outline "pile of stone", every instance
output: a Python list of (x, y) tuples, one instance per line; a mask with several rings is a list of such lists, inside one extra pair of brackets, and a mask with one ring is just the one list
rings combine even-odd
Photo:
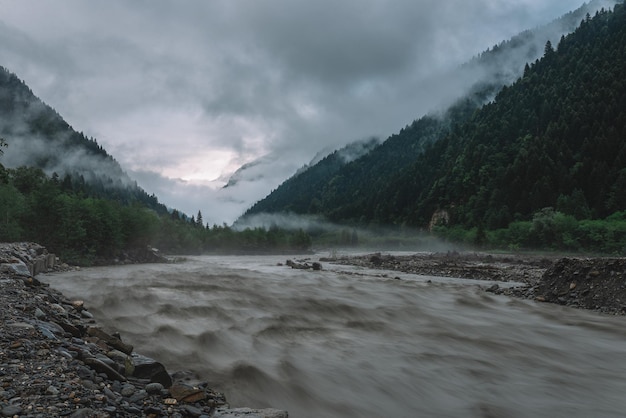
[(306, 260), (302, 260), (298, 262), (294, 262), (293, 260), (288, 259), (285, 264), (293, 269), (307, 270), (312, 269), (310, 270), (318, 271), (322, 270), (322, 264), (318, 262), (312, 262), (310, 265)]
[(157, 361), (134, 352), (133, 347), (114, 333), (108, 332), (99, 327), (83, 301), (71, 300), (34, 278), (22, 257), (18, 258), (13, 248), (7, 250), (7, 245), (0, 245), (0, 264), (6, 265), (0, 273), (0, 387), (0, 416), (51, 417), (65, 416), (74, 417), (253, 417), (278, 418), (289, 416), (285, 411), (269, 409), (230, 408), (223, 395), (214, 391), (190, 372), (168, 373), (163, 365)]
[(58, 263), (55, 254), (49, 254), (47, 250), (39, 244), (26, 242), (19, 243), (4, 243), (0, 244), (0, 273), (10, 273), (34, 276), (40, 273), (51, 271)]
[(626, 258), (563, 258), (555, 263), (544, 275), (542, 281), (535, 291), (537, 300), (599, 311), (604, 313), (621, 314), (626, 313)]

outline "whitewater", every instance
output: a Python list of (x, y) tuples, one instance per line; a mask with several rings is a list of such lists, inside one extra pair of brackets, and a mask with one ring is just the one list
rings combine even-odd
[(162, 361), (169, 371), (193, 370), (214, 389), (223, 392), (232, 406), (269, 407), (288, 410), (293, 418), (338, 417), (617, 417), (626, 414), (626, 329), (623, 317), (604, 316), (597, 313), (499, 296), (483, 292), (492, 282), (421, 276), (324, 263), (323, 271), (294, 270), (284, 266), (285, 256), (195, 256), (178, 263), (100, 267), (38, 276), (70, 298), (82, 299), (104, 328), (117, 332), (139, 352)]

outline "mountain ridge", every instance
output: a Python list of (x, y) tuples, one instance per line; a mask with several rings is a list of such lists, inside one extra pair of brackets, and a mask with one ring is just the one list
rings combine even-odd
[[(423, 125), (432, 120), (430, 116), (426, 116), (387, 139), (376, 151), (365, 156), (345, 167), (343, 171), (327, 178), (325, 182), (320, 181), (321, 187), (311, 187), (307, 184), (302, 184), (298, 190), (291, 181), (289, 193), (285, 190), (286, 182), (264, 199), (256, 203), (243, 217), (263, 212), (293, 213), (322, 215), (332, 221), (363, 224), (374, 221), (393, 224), (406, 223), (417, 226), (429, 224), (430, 217), (441, 205), (437, 200), (438, 192), (434, 189), (428, 191), (432, 195), (416, 196), (416, 188), (427, 177), (432, 178), (432, 174), (420, 171), (416, 157), (423, 154), (408, 151), (407, 146), (439, 147), (440, 152), (444, 151), (442, 144), (432, 145), (439, 141), (428, 141), (424, 133), (420, 131), (417, 139), (406, 141), (405, 146), (399, 146), (394, 150), (397, 156), (404, 152), (410, 154), (414, 164), (409, 169), (407, 165), (401, 165), (400, 169), (372, 173), (376, 158), (371, 156), (385, 147), (391, 148), (390, 143), (410, 131), (419, 123)], [(506, 220), (513, 220), (516, 216), (514, 212), (507, 215), (494, 216), (483, 216), (481, 222), (486, 222), (494, 227), (503, 225)], [(422, 199), (430, 202), (429, 210), (420, 209), (419, 217), (415, 217), (414, 210), (407, 207), (416, 205)], [(566, 16), (570, 21), (583, 14), (582, 24), (591, 20), (584, 7), (577, 10), (577, 14), (571, 13)], [(291, 205), (290, 196), (298, 196), (308, 194), (297, 207)], [(496, 52), (481, 55), (475, 60), (484, 60), (491, 56), (504, 53), (501, 48), (496, 48)], [(389, 165), (393, 165), (393, 153), (389, 152)], [(458, 127), (451, 126), (448, 133), (452, 134)], [(526, 64), (524, 74), (528, 73), (530, 65)], [(450, 139), (444, 135), (444, 145)], [(541, 65), (537, 59), (532, 66)], [(428, 156), (434, 159), (432, 150)], [(603, 16), (607, 12), (601, 8)], [(419, 163), (428, 164), (423, 159)], [(531, 216), (525, 211), (523, 216)], [(598, 6), (605, 3), (595, 2)], [(566, 37), (562, 34), (561, 41)], [(615, 8), (623, 7), (618, 4)]]
[(105, 197), (128, 204), (134, 201), (139, 201), (160, 213), (168, 212), (166, 207), (158, 202), (156, 196), (147, 194), (122, 168), (118, 162), (94, 139), (74, 130), (59, 114), (56, 110), (38, 98), (28, 86), (16, 75), (4, 67), (0, 67), (0, 135), (7, 143), (2, 161), (7, 168), (15, 168), (23, 166), (39, 168), (49, 176), (58, 176), (62, 181), (95, 197)]

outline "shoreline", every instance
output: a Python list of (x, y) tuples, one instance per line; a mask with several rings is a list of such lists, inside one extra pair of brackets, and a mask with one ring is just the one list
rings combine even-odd
[[(231, 408), (223, 394), (214, 391), (192, 371), (178, 371), (170, 374), (160, 362), (134, 352), (133, 347), (120, 336), (100, 327), (88, 308), (88, 302), (68, 299), (61, 293), (36, 279), (32, 271), (40, 258), (55, 260), (43, 247), (32, 243), (0, 244), (0, 319), (0, 416), (48, 417), (63, 416), (75, 417), (208, 417), (287, 418), (288, 412), (274, 409)], [(36, 272), (54, 271), (54, 260), (52, 266), (42, 267)]]
[(523, 286), (503, 288), (496, 284), (482, 287), (485, 291), (496, 294), (583, 309), (611, 315), (626, 315), (626, 257), (603, 257), (565, 256), (553, 254), (503, 254), (483, 252), (452, 252), (444, 253), (418, 253), (411, 255), (395, 255), (380, 253), (372, 253), (365, 255), (350, 255), (319, 259), (327, 263), (359, 266), (374, 269), (388, 270), (420, 275), (453, 277), (463, 279), (476, 279), (488, 281), (513, 282), (522, 282)]

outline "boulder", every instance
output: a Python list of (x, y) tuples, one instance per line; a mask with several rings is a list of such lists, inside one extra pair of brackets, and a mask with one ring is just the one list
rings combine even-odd
[(205, 392), (201, 389), (197, 387), (188, 385), (183, 383), (176, 383), (169, 388), (169, 391), (172, 397), (181, 402), (195, 403), (206, 398)]
[(32, 275), (27, 265), (22, 261), (17, 259), (13, 259), (8, 263), (4, 263), (0, 265), (0, 271), (15, 275), (29, 277)]
[(112, 336), (108, 334), (99, 328), (95, 327), (90, 327), (87, 331), (88, 335), (95, 337), (105, 342), (109, 346), (122, 352), (129, 355), (133, 352), (133, 346), (125, 343), (121, 341), (121, 339)]
[(215, 418), (235, 418), (239, 417), (252, 418), (288, 418), (288, 414), (287, 411), (270, 408), (266, 409), (237, 408), (236, 408), (231, 409), (227, 409), (223, 410), (218, 409), (213, 416)]
[(113, 369), (113, 368), (102, 361), (98, 359), (92, 357), (90, 358), (85, 358), (84, 363), (92, 369), (99, 373), (103, 373), (107, 375), (107, 377), (113, 380), (124, 381), (127, 379), (117, 371)]
[(153, 359), (136, 353), (132, 353), (132, 362), (134, 366), (133, 377), (141, 379), (147, 379), (154, 383), (161, 383), (166, 388), (172, 387), (172, 379), (162, 364)]

